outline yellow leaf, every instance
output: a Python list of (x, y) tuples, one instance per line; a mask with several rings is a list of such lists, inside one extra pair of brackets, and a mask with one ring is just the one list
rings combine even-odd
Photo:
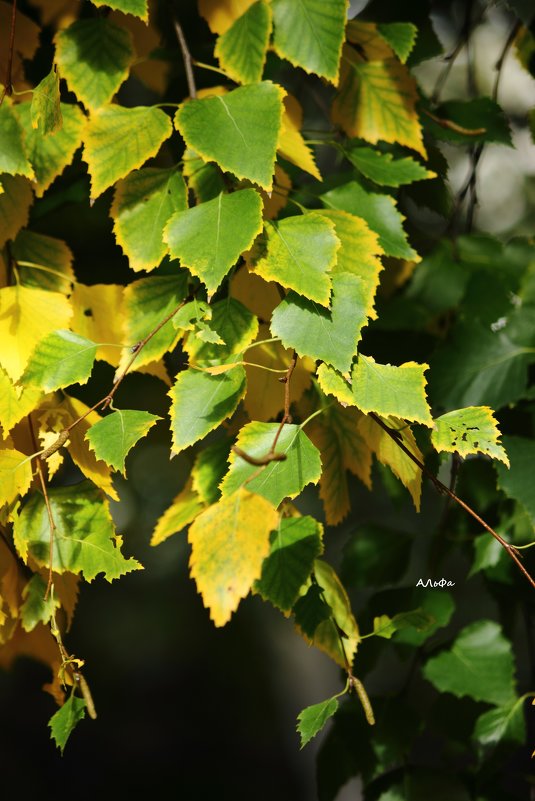
[[(359, 432), (381, 463), (388, 466), (408, 490), (413, 500), (416, 510), (420, 510), (422, 475), (420, 468), (407, 456), (393, 439), (369, 416), (363, 416), (359, 424)], [(384, 422), (396, 432), (405, 446), (422, 462), (423, 456), (417, 445), (412, 431), (405, 421), (394, 417), (384, 417)]]
[(27, 224), (29, 219), (29, 210), (33, 200), (33, 194), (30, 183), (27, 179), (19, 175), (15, 176), (4, 174), (2, 178), (2, 185), (4, 190), (0, 195), (0, 248), (4, 245), (8, 239), (14, 239), (19, 230)]
[(357, 45), (356, 49), (347, 44), (343, 47), (339, 90), (333, 104), (332, 111), (333, 122), (340, 125), (349, 136), (361, 138), (372, 143), (382, 141), (401, 144), (417, 151), (425, 158), (427, 154), (423, 142), (422, 130), (415, 107), (418, 97), (417, 85), (405, 65), (398, 60), (385, 42), (377, 43), (375, 37), (380, 38), (373, 23), (353, 23), (351, 25), (351, 40)]
[(158, 520), (152, 536), (150, 544), (154, 546), (158, 545), (166, 540), (172, 535), (181, 531), (197, 517), (203, 509), (204, 505), (199, 495), (192, 487), (192, 478), (190, 477), (181, 492), (176, 496), (171, 505)]
[[(122, 328), (122, 322), (124, 317), (123, 304), (124, 289), (121, 285), (107, 284), (97, 284), (89, 286), (77, 283), (71, 296), (73, 311), (72, 327), (78, 334), (98, 343), (108, 343), (98, 348), (96, 358), (103, 360), (115, 367), (119, 364), (121, 353), (121, 348), (112, 345), (124, 345), (124, 334)], [(114, 310), (112, 315), (109, 310)]]
[(44, 26), (53, 23), (57, 26), (64, 27), (72, 21), (78, 16), (80, 9), (79, 0), (30, 0), (32, 5), (40, 9), (42, 22)]
[(205, 18), (210, 28), (213, 33), (222, 34), (228, 30), (236, 19), (242, 15), (256, 0), (198, 0), (199, 14)]
[(337, 254), (337, 261), (331, 271), (332, 275), (346, 272), (355, 275), (361, 279), (365, 288), (367, 302), (366, 311), (367, 315), (374, 320), (377, 316), (374, 307), (374, 302), (379, 280), (379, 275), (383, 268), (379, 255), (385, 253), (379, 243), (377, 234), (371, 230), (363, 219), (345, 211), (323, 209), (317, 214), (332, 221), (335, 226), (335, 232), (341, 244)]
[(0, 340), (2, 344), (0, 351), (0, 363), (10, 377), (15, 382), (20, 378), (37, 343), (54, 330), (68, 328), (72, 312), (69, 302), (62, 294), (17, 285), (0, 289)]
[(6, 504), (11, 504), (19, 495), (22, 496), (28, 491), (32, 481), (32, 470), (31, 461), (27, 455), (13, 449), (0, 450), (0, 507)]
[(0, 649), (0, 668), (9, 669), (17, 658), (26, 656), (44, 663), (54, 672), (54, 667), (58, 665), (58, 646), (48, 627), (40, 623), (28, 634), (18, 625), (9, 641)]
[(287, 173), (276, 163), (275, 168), (274, 179), (272, 193), (267, 193), (264, 189), (259, 190), (263, 200), (263, 215), (265, 219), (273, 219), (277, 217), (280, 210), (286, 206), (288, 196), (292, 187), (292, 183)]
[(0, 430), (3, 430), (5, 435), (24, 417), (36, 407), (43, 394), (42, 390), (37, 387), (20, 388), (14, 385), (5, 371), (0, 367)]
[(291, 95), (287, 95), (284, 99), (284, 108), (277, 149), (281, 156), (312, 175), (318, 180), (322, 180), (321, 175), (315, 163), (313, 152), (307, 144), (300, 133), (303, 117), (302, 109), (298, 101)]
[[(247, 393), (244, 400), (244, 406), (251, 420), (257, 420), (268, 421), (276, 417), (284, 408), (284, 385), (277, 380), (282, 376), (264, 369), (246, 364), (247, 384)], [(262, 365), (271, 369), (287, 369), (293, 352), (284, 348), (280, 342), (270, 342), (251, 349), (247, 352), (247, 361), (256, 364)], [(290, 384), (290, 402), (297, 402), (311, 383), (311, 372), (303, 359), (298, 359)], [(262, 324), (259, 330), (258, 341), (269, 338), (270, 334), (268, 325)]]
[(190, 562), (191, 574), (216, 626), (223, 626), (230, 618), (242, 599), (249, 593), (255, 580), (260, 579), (262, 564), (270, 549), (270, 532), (277, 527), (278, 514), (275, 508), (261, 496), (249, 492), (242, 487), (237, 492), (223, 498), (200, 514), (189, 528), (188, 539), (192, 547)]
[(271, 315), (274, 309), (281, 301), (281, 297), (274, 282), (267, 282), (258, 275), (249, 271), (245, 266), (237, 271), (231, 282), (230, 289), (231, 296), (238, 300), (263, 322), (267, 323), (271, 319)]
[(343, 408), (334, 404), (321, 415), (313, 420), (307, 428), (307, 434), (320, 451), (323, 469), (320, 481), (320, 496), (323, 501), (327, 524), (335, 526), (347, 516), (351, 506), (346, 474), (346, 469), (358, 477), (371, 490), (371, 476), (372, 454), (366, 442), (358, 431), (358, 427), (362, 414), (354, 408)]
[(332, 366), (322, 362), (317, 369), (317, 377), (320, 388), (327, 395), (333, 396), (344, 406), (355, 406), (355, 399), (351, 387), (344, 377), (336, 370)]

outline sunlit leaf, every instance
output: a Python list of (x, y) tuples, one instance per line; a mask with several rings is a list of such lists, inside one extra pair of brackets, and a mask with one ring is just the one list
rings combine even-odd
[(131, 14), (142, 19), (146, 22), (148, 21), (148, 0), (92, 0), (96, 6), (107, 6), (127, 14)]
[(302, 748), (322, 730), (330, 718), (334, 715), (338, 708), (338, 699), (334, 697), (308, 707), (302, 710), (298, 716), (298, 721), (297, 730), (300, 735)]
[(274, 37), (274, 47), (278, 55), (289, 60), (292, 64), (302, 67), (305, 71), (315, 73), (335, 84), (338, 82), (339, 61), (345, 30), (347, 4), (346, 0), (332, 0), (328, 3), (318, 0), (272, 0), (272, 6), (275, 30)]
[(116, 470), (125, 473), (125, 458), (128, 453), (140, 439), (144, 437), (160, 417), (144, 411), (132, 410), (116, 410), (91, 426), (86, 437), (97, 458), (102, 460)]
[[(98, 343), (106, 343), (97, 348), (96, 358), (106, 361), (115, 367), (119, 364), (121, 353), (121, 347), (127, 338), (123, 330), (124, 311), (123, 306), (124, 287), (116, 284), (94, 284), (90, 286), (76, 283), (71, 295), (71, 301), (73, 309), (72, 327), (78, 334)], [(110, 309), (114, 309), (114, 315), (110, 314)]]
[(501, 461), (509, 468), (509, 461), (505, 450), (499, 442), (500, 432), (491, 409), (487, 407), (468, 407), (447, 413), (435, 419), (431, 439), (434, 446), (438, 451), (455, 452), (462, 456), (474, 453), (483, 453)]
[(261, 80), (271, 28), (271, 7), (263, 0), (258, 0), (246, 10), (244, 14), (237, 18), (229, 29), (218, 38), (214, 52), (221, 66), (232, 79), (240, 83), (254, 83)]
[(117, 105), (110, 105), (97, 109), (92, 113), (84, 133), (84, 159), (86, 160), (91, 178), (91, 197), (96, 198), (119, 179), (124, 177), (134, 169), (141, 167), (146, 160), (156, 155), (162, 143), (171, 135), (172, 129), (169, 117), (160, 109), (152, 107), (140, 107), (128, 108)]
[(320, 181), (321, 175), (316, 165), (313, 153), (300, 132), (303, 121), (303, 113), (300, 103), (291, 95), (287, 95), (284, 99), (284, 109), (282, 119), (282, 126), (280, 131), (277, 149), (281, 156), (307, 172)]
[(192, 482), (190, 478), (179, 494), (175, 498), (171, 504), (157, 521), (150, 543), (153, 546), (159, 545), (166, 540), (172, 535), (181, 531), (195, 519), (205, 507), (197, 492), (192, 487)]
[(393, 416), (417, 422), (432, 427), (433, 423), (425, 392), (426, 381), (423, 373), (429, 369), (429, 365), (410, 362), (398, 366), (377, 364), (372, 357), (367, 357), (361, 354), (353, 369), (352, 376), (353, 390), (356, 405), (365, 413), (372, 412), (384, 416)]
[(190, 527), (188, 537), (192, 550), (190, 561), (191, 574), (216, 626), (222, 626), (228, 621), (240, 602), (250, 591), (255, 580), (259, 578), (263, 561), (270, 550), (269, 532), (277, 527), (278, 514), (269, 501), (241, 487), (237, 492), (224, 497), (199, 515)]
[(20, 175), (32, 179), (34, 175), (32, 167), (27, 157), (24, 146), (22, 129), (18, 117), (9, 102), (5, 101), (0, 108), (0, 173), (4, 172), (11, 175)]
[(63, 124), (61, 107), (60, 103), (59, 76), (54, 66), (51, 71), (34, 89), (31, 104), (31, 111), (32, 127), (38, 131), (42, 135), (47, 135), (55, 132), (61, 129)]
[[(229, 458), (230, 468), (221, 485), (223, 496), (231, 494), (247, 482), (246, 487), (264, 497), (277, 507), (285, 497), (292, 498), (297, 496), (308, 483), (317, 483), (321, 473), (321, 463), (319, 453), (308, 437), (297, 425), (285, 424), (277, 441), (276, 452), (285, 455), (286, 459), (282, 461), (273, 461), (261, 468), (249, 463), (236, 453), (232, 451)], [(256, 460), (268, 455), (279, 427), (277, 423), (250, 422), (241, 429), (236, 444), (242, 450)]]
[(0, 368), (0, 425), (3, 430), (4, 437), (8, 434), (12, 427), (17, 423), (37, 406), (39, 400), (42, 395), (42, 391), (36, 387), (23, 387), (15, 386), (4, 369)]
[(11, 448), (7, 449), (0, 449), (0, 508), (6, 504), (12, 504), (17, 497), (25, 495), (31, 485), (32, 479), (32, 471), (31, 460), (27, 458), (27, 455)]
[(356, 168), (367, 178), (382, 186), (398, 187), (418, 181), (435, 177), (436, 174), (428, 170), (412, 157), (396, 158), (390, 153), (382, 153), (372, 148), (352, 145), (343, 150), (347, 157)]
[(83, 384), (87, 382), (91, 373), (98, 346), (93, 342), (71, 331), (65, 330), (56, 330), (40, 340), (30, 358), (21, 380), (25, 384), (37, 386), (48, 392), (76, 383)]
[(53, 593), (49, 593), (45, 600), (46, 590), (46, 583), (40, 574), (34, 574), (24, 588), (23, 593), (23, 603), (20, 610), (21, 622), (24, 630), (28, 632), (34, 629), (39, 622), (47, 624), (54, 613), (55, 609), (59, 608), (61, 602)]
[(188, 146), (208, 161), (215, 161), (223, 170), (231, 172), (241, 179), (248, 179), (271, 192), (277, 143), (281, 124), (283, 91), (279, 86), (267, 81), (235, 89), (227, 94), (186, 101), (178, 110), (175, 117), (175, 124)]
[(199, 13), (205, 18), (212, 32), (219, 34), (224, 34), (238, 18), (242, 16), (256, 0), (214, 0), (198, 0)]
[(158, 266), (168, 250), (163, 240), (163, 230), (172, 214), (187, 207), (186, 188), (182, 176), (175, 168), (167, 169), (146, 168), (132, 172), (117, 184), (110, 214), (114, 219), (114, 231), (118, 243), (128, 257), (130, 266), (135, 271), (150, 270)]
[(217, 289), (223, 279), (242, 252), (248, 249), (262, 228), (261, 200), (259, 194), (253, 189), (246, 189), (229, 194), (221, 194), (216, 198), (184, 211), (175, 212), (166, 226), (164, 236), (169, 246), (172, 257), (180, 259), (181, 263), (204, 282), (211, 294)]
[(392, 23), (382, 23), (378, 24), (377, 29), (379, 33), (396, 54), (402, 63), (405, 63), (413, 48), (417, 38), (418, 31), (416, 25), (409, 22), (394, 22)]

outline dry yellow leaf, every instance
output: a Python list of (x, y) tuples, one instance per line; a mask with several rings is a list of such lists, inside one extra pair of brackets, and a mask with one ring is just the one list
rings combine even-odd
[(315, 163), (313, 153), (300, 133), (303, 117), (302, 109), (298, 101), (291, 95), (287, 95), (284, 99), (284, 108), (277, 149), (281, 156), (312, 175), (318, 180), (321, 180), (321, 175)]
[(251, 493), (242, 487), (238, 491), (222, 499), (202, 512), (190, 526), (188, 539), (192, 547), (190, 562), (191, 574), (215, 625), (220, 626), (226, 624), (241, 601), (250, 591), (254, 583), (261, 575), (262, 562), (270, 551), (270, 533), (277, 525), (279, 516), (275, 508), (261, 496)]
[(44, 290), (16, 285), (0, 289), (0, 341), (2, 345), (0, 352), (0, 364), (15, 383), (20, 378), (37, 343), (54, 330), (68, 328), (72, 312), (69, 301), (60, 293), (43, 291)]
[(199, 13), (205, 18), (212, 32), (220, 35), (224, 33), (229, 29), (236, 19), (242, 15), (257, 0), (198, 0)]

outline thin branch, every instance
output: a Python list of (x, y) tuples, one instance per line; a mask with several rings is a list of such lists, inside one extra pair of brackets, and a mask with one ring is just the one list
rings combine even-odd
[[(44, 474), (42, 457), (38, 457), (36, 461), (36, 466), (45, 502), (49, 523), (50, 532), (49, 549), (49, 560), (48, 579), (44, 599), (46, 602), (52, 585), (52, 575), (53, 553), (54, 539), (56, 528), (49, 497), (48, 492), (46, 479)], [(32, 420), (30, 413), (27, 418), (33, 446), (37, 451), (38, 445)]]
[(466, 11), (463, 26), (457, 42), (454, 48), (449, 54), (444, 57), (446, 64), (444, 68), (438, 77), (429, 101), (435, 106), (439, 101), (440, 96), (454, 63), (462, 50), (468, 43), (473, 29), (479, 24), (484, 12), (484, 8), (472, 23), (472, 16), (473, 0), (469, 1), (466, 6)]
[(432, 481), (438, 491), (446, 495), (458, 504), (469, 514), (490, 534), (498, 541), (517, 565), (533, 587), (535, 588), (535, 581), (523, 565), (517, 552), (515, 547), (505, 540), (489, 525), (466, 503), (452, 490), (436, 477), (425, 465), (403, 442), (400, 432), (392, 429), (377, 415), (373, 412), (369, 412), (368, 416), (372, 418), (397, 444), (400, 449), (417, 465), (425, 476)]
[(192, 58), (181, 26), (178, 20), (175, 18), (173, 22), (181, 50), (188, 84), (189, 96), (193, 99), (197, 98), (197, 93), (194, 75), (192, 65)]
[(12, 5), (11, 24), (8, 56), (4, 86), (0, 100), (0, 106), (1, 106), (6, 95), (11, 96), (13, 92), (12, 79), (12, 69), (14, 49), (15, 39), (15, 33), (17, 9), (17, 0), (12, 0)]

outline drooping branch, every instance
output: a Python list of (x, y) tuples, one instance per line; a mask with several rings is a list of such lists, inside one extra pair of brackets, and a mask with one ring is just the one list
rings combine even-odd
[(521, 562), (520, 555), (514, 546), (509, 543), (504, 539), (488, 524), (465, 502), (451, 489), (436, 477), (414, 453), (403, 443), (401, 433), (392, 429), (377, 415), (373, 412), (369, 412), (368, 416), (374, 420), (396, 443), (401, 450), (419, 467), (423, 474), (433, 483), (435, 487), (440, 493), (444, 494), (460, 506), (469, 514), (490, 534), (495, 538), (506, 551), (510, 557), (514, 561), (530, 583), (535, 589), (535, 581)]

